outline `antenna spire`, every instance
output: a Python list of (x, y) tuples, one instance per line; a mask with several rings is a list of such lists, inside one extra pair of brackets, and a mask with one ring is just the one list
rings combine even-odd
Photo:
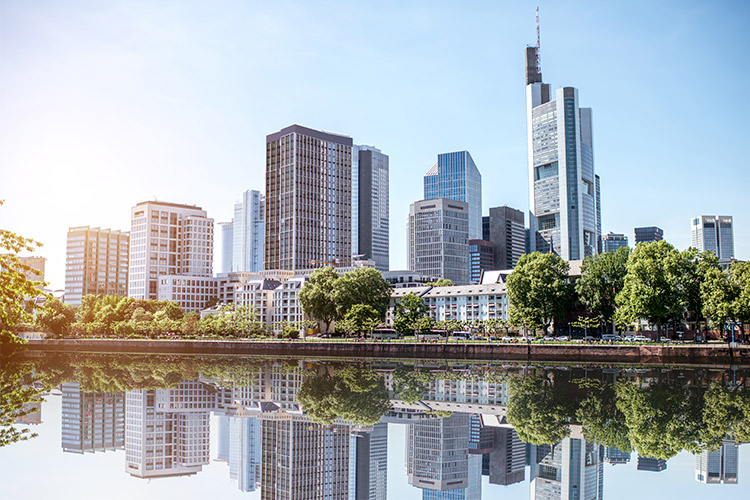
[(537, 37), (536, 44), (536, 59), (537, 73), (541, 74), (540, 53), (540, 29), (539, 12), (539, 8), (537, 5), (536, 12), (536, 33)]

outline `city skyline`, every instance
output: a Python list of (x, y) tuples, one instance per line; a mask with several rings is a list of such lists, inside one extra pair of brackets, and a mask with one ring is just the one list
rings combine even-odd
[[(69, 227), (83, 225), (128, 229), (128, 207), (151, 198), (202, 206), (215, 221), (229, 220), (237, 188), (264, 190), (265, 135), (292, 123), (341, 132), (376, 145), (389, 155), (391, 166), (391, 269), (407, 268), (404, 220), (409, 203), (420, 199), (420, 179), (439, 153), (467, 149), (482, 168), (484, 207), (506, 205), (528, 211), (522, 47), (535, 41), (533, 7), (479, 5), (469, 10), (438, 4), (406, 5), (397, 17), (387, 6), (346, 6), (321, 19), (305, 5), (287, 4), (285, 18), (260, 6), (205, 11), (197, 4), (133, 7), (123, 3), (104, 7), (83, 3), (63, 9), (52, 4), (4, 5), (0, 15), (8, 56), (0, 71), (5, 82), (0, 104), (7, 111), (0, 120), (0, 152), (6, 172), (2, 226), (41, 241), (51, 288), (64, 288), (65, 234)], [(747, 223), (749, 212), (738, 195), (748, 188), (740, 147), (746, 126), (727, 95), (717, 92), (698, 102), (690, 97), (707, 88), (721, 89), (728, 71), (741, 82), (747, 71), (747, 6), (672, 3), (607, 6), (590, 3), (561, 7), (541, 2), (542, 68), (552, 88), (573, 84), (593, 109), (597, 173), (602, 176), (602, 232), (632, 233), (633, 227), (655, 225), (665, 229), (665, 239), (679, 248), (690, 246), (689, 220), (700, 212), (734, 216), (736, 258), (748, 259)], [(370, 69), (379, 62), (382, 78), (352, 84), (351, 75)], [(386, 22), (385, 28), (354, 29), (356, 15)], [(343, 69), (324, 60), (337, 49), (348, 62)], [(445, 32), (452, 25), (472, 28), (468, 38)], [(460, 70), (432, 78), (444, 65)], [(303, 30), (310, 16), (317, 22), (314, 30)], [(722, 175), (706, 175), (706, 164)], [(244, 29), (247, 23), (258, 23), (257, 31)], [(109, 178), (118, 189), (104, 189)]]

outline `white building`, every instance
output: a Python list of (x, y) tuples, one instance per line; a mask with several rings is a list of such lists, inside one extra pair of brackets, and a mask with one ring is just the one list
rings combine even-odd
[(692, 218), (691, 225), (691, 246), (702, 251), (713, 251), (720, 260), (730, 260), (734, 258), (733, 216), (704, 216)]
[(707, 484), (737, 484), (739, 467), (738, 462), (738, 446), (736, 442), (728, 440), (724, 440), (718, 451), (706, 451), (695, 455), (696, 459), (695, 474), (696, 481)]
[(604, 454), (603, 447), (592, 442), (581, 439), (568, 437), (553, 445), (530, 445), (530, 460), (531, 500), (603, 500), (603, 458)]
[(258, 272), (263, 269), (263, 252), (265, 237), (265, 196), (256, 190), (247, 190), (242, 195), (242, 200), (234, 205), (233, 232), (233, 249), (231, 265), (231, 272)]
[(219, 224), (221, 231), (221, 259), (220, 274), (227, 274), (232, 271), (232, 267), (233, 247), (234, 243), (233, 238), (233, 222), (220, 222)]
[(147, 201), (138, 204), (131, 209), (131, 222), (128, 296), (138, 299), (158, 299), (159, 276), (187, 276), (212, 277), (214, 223), (200, 207), (155, 201)]
[(507, 319), (508, 303), (505, 285), (501, 283), (442, 287), (431, 287), (401, 288), (392, 290), (390, 305), (386, 315), (386, 325), (392, 325), (395, 318), (395, 305), (407, 294), (412, 293), (423, 298), (429, 309), (430, 317), (436, 321), (451, 320), (463, 321), (470, 320)]
[(599, 178), (595, 174), (593, 154), (592, 127), (592, 114), (590, 108), (580, 108), (578, 90), (571, 87), (559, 88), (551, 101), (550, 85), (542, 82), (541, 70), (538, 65), (539, 47), (528, 47), (526, 51), (527, 85), (527, 111), (530, 213), (529, 218), (530, 240), (530, 251), (552, 252), (567, 260), (577, 260), (598, 253), (600, 236)]
[(157, 295), (157, 299), (175, 302), (180, 305), (184, 312), (190, 312), (199, 311), (205, 308), (209, 299), (218, 297), (218, 291), (219, 279), (212, 277), (207, 277), (183, 275), (166, 275), (158, 278), (159, 286)]

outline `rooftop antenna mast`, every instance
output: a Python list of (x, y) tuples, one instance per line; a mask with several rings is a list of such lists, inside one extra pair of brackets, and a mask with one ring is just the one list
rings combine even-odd
[(540, 29), (539, 12), (539, 8), (537, 5), (536, 12), (536, 33), (537, 37), (536, 44), (536, 59), (537, 73), (541, 74), (540, 53)]

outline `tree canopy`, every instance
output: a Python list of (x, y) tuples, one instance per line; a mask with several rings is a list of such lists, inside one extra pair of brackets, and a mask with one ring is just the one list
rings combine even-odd
[(422, 325), (418, 325), (419, 321), (426, 317), (429, 309), (423, 298), (413, 293), (406, 293), (395, 305), (393, 328), (398, 332), (402, 334), (414, 334), (415, 330), (419, 330)]
[(510, 305), (509, 314), (514, 324), (524, 324), (532, 327), (541, 326), (546, 334), (553, 320), (562, 317), (570, 303), (572, 297), (568, 274), (569, 264), (554, 254), (534, 252), (522, 256), (511, 274), (507, 278), (507, 294)]
[(585, 258), (581, 267), (581, 277), (575, 282), (575, 289), (581, 301), (592, 314), (603, 322), (608, 324), (612, 323), (617, 308), (616, 299), (617, 294), (622, 290), (627, 270), (627, 263), (630, 252), (629, 247), (621, 247), (615, 251), (608, 252)]

